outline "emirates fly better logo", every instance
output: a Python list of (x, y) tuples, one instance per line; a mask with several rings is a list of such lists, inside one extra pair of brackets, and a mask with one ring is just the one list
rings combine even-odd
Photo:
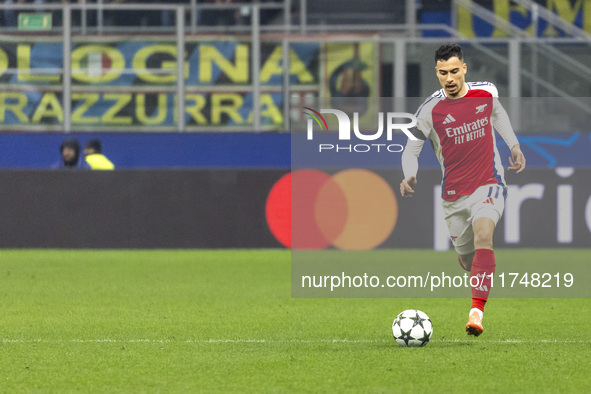
[[(388, 143), (379, 143), (378, 141), (385, 134), (387, 142), (391, 142), (395, 130), (402, 131), (410, 140), (418, 140), (409, 130), (417, 125), (417, 119), (413, 114), (401, 112), (379, 112), (377, 116), (377, 131), (366, 132), (362, 132), (360, 126), (360, 117), (359, 112), (353, 112), (353, 122), (348, 115), (343, 111), (335, 109), (321, 109), (317, 111), (309, 107), (303, 107), (304, 111), (303, 113), (309, 117), (307, 120), (307, 140), (314, 140), (314, 124), (317, 124), (321, 132), (329, 132), (328, 124), (323, 114), (331, 114), (336, 116), (338, 124), (338, 141), (346, 141), (350, 142), (355, 139), (364, 141), (364, 143), (352, 144), (354, 143), (318, 143), (318, 152), (345, 152), (352, 153), (383, 152), (398, 153), (403, 151), (404, 147), (400, 144)], [(411, 120), (410, 122), (398, 123), (399, 119)]]

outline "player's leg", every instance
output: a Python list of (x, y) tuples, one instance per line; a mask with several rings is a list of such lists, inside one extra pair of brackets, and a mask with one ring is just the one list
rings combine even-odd
[(496, 264), (493, 248), (493, 236), (496, 224), (502, 215), (504, 208), (504, 189), (500, 186), (487, 186), (477, 189), (473, 195), (471, 207), (473, 213), (472, 224), (474, 235), (474, 245), (475, 251), (470, 271), (472, 290), (472, 307), (469, 314), (469, 320), (466, 326), (467, 334), (478, 336), (483, 332), (482, 321), (485, 303), (488, 299)]
[(473, 233), (471, 213), (469, 207), (466, 203), (468, 199), (468, 196), (463, 196), (454, 201), (442, 201), (443, 214), (448, 229), (452, 244), (460, 256), (461, 255), (466, 255), (474, 251)]
[(492, 280), (496, 266), (494, 253), (492, 249), (495, 222), (488, 217), (478, 217), (473, 223), (475, 251), (470, 273), (472, 289), (472, 306), (469, 315), (469, 320), (466, 326), (466, 330), (468, 334), (478, 336), (483, 332), (482, 322), (485, 303), (488, 299)]
[(495, 211), (492, 215), (484, 216), (488, 214), (483, 212), (483, 215), (474, 219), (473, 223), (474, 241), (475, 250), (482, 249), (493, 249), (493, 236), (496, 224), (496, 222), (488, 216), (496, 216), (497, 214)]
[(462, 269), (469, 272), (471, 269), (472, 264), (475, 253), (473, 250), (472, 252), (471, 252), (467, 254), (458, 254), (458, 261)]
[(471, 213), (469, 207), (466, 205), (467, 197), (462, 197), (455, 201), (443, 201), (443, 209), (444, 215), (452, 243), (458, 255), (458, 260), (460, 267), (466, 271), (470, 271), (470, 269), (474, 255), (474, 235), (471, 220)]

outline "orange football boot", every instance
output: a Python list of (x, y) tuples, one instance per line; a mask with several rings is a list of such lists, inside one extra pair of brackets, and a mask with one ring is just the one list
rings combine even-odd
[(469, 317), (468, 323), (466, 325), (466, 332), (470, 335), (479, 336), (483, 331), (482, 320), (481, 315), (477, 312), (479, 311), (473, 310)]

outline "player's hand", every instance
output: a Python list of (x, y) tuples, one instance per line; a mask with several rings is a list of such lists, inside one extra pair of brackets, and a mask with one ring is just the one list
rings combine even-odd
[(401, 184), (400, 185), (400, 191), (402, 196), (405, 197), (412, 197), (414, 193), (414, 188), (417, 183), (417, 180), (415, 176), (410, 177), (402, 180)]
[(516, 173), (519, 173), (525, 169), (526, 164), (526, 160), (520, 148), (519, 143), (511, 148), (512, 159), (510, 156), (509, 160), (510, 166), (507, 168), (510, 170), (516, 170)]

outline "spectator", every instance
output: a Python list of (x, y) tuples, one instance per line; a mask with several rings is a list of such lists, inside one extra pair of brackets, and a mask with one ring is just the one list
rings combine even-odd
[(113, 163), (104, 155), (102, 153), (102, 145), (99, 139), (95, 139), (89, 141), (85, 146), (84, 150), (85, 160), (83, 167), (88, 169), (95, 170), (113, 170), (115, 167)]
[(61, 160), (53, 164), (51, 168), (58, 169), (75, 169), (80, 168), (79, 156), (80, 152), (80, 146), (79, 142), (75, 139), (63, 141), (60, 147)]

